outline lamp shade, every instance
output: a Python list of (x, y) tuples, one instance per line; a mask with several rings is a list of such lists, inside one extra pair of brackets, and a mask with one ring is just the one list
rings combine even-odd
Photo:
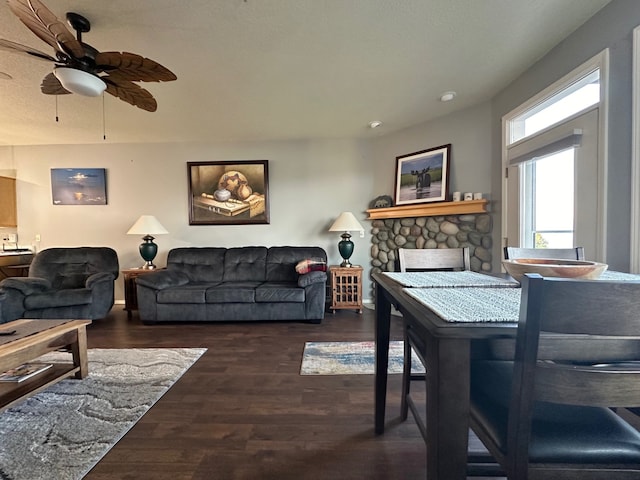
[(86, 96), (96, 97), (102, 94), (106, 88), (105, 82), (97, 76), (87, 72), (73, 68), (63, 67), (56, 67), (53, 72), (55, 76), (60, 82), (64, 88), (70, 92)]
[(359, 231), (364, 232), (364, 228), (362, 226), (351, 212), (342, 212), (338, 218), (334, 222), (331, 226), (329, 231), (341, 231), (345, 232), (352, 231)]
[(134, 224), (128, 231), (127, 234), (157, 235), (162, 234), (168, 234), (168, 232), (160, 223), (155, 216), (149, 215), (141, 215), (138, 219)]

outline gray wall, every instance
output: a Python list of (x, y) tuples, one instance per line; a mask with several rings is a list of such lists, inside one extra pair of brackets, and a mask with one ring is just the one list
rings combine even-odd
[[(608, 143), (608, 195), (606, 201), (607, 208), (606, 261), (615, 270), (628, 271), (630, 254), (630, 191), (632, 140), (632, 59), (633, 29), (640, 24), (640, 3), (636, 0), (614, 0), (534, 65), (492, 100), (493, 183), (492, 191), (498, 201), (501, 194), (501, 120), (504, 115), (606, 48), (610, 48)], [(497, 223), (493, 228), (499, 233), (501, 226)], [(495, 221), (500, 222), (500, 216), (496, 215)]]
[(387, 194), (393, 197), (396, 161), (395, 157), (446, 144), (452, 143), (450, 181), (450, 191), (473, 192), (481, 192), (491, 198), (492, 187), (491, 180), (491, 157), (492, 153), (490, 120), (491, 110), (489, 101), (474, 107), (445, 116), (429, 122), (406, 129), (400, 132), (380, 137), (371, 141), (371, 154), (376, 166), (373, 188), (377, 195)]
[[(15, 169), (17, 173), (19, 240), (22, 245), (33, 246), (38, 250), (55, 246), (108, 245), (117, 250), (122, 269), (142, 264), (137, 249), (142, 239), (125, 233), (141, 214), (154, 214), (170, 233), (156, 238), (160, 253), (154, 263), (164, 265), (168, 249), (179, 246), (318, 245), (327, 250), (330, 263), (338, 264), (341, 258), (337, 250), (339, 234), (327, 232), (334, 219), (343, 211), (352, 211), (365, 229), (365, 236), (353, 235), (355, 250), (351, 261), (364, 267), (364, 300), (370, 300), (370, 223), (365, 212), (373, 198), (382, 194), (393, 194), (396, 156), (448, 143), (453, 143), (451, 181), (452, 189), (490, 193), (490, 131), (488, 122), (490, 110), (488, 103), (391, 135), (379, 137), (374, 140), (346, 140), (262, 142), (237, 144), (205, 144), (197, 143), (62, 145), (0, 147), (0, 169)], [(188, 219), (187, 161), (256, 160), (269, 159), (270, 225), (208, 226), (189, 226)], [(50, 168), (107, 168), (108, 205), (103, 206), (53, 206), (51, 197)], [(116, 299), (123, 299), (122, 278), (116, 284)], [(40, 243), (34, 240), (40, 234)]]

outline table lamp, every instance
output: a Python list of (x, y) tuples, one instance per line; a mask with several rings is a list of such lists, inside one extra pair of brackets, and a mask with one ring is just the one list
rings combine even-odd
[(354, 249), (354, 244), (351, 240), (350, 231), (357, 231), (364, 232), (364, 229), (351, 212), (344, 212), (334, 221), (329, 230), (330, 232), (339, 231), (345, 232), (341, 236), (342, 240), (338, 244), (338, 249), (343, 260), (340, 266), (343, 267), (351, 267), (352, 265), (349, 261)]
[(128, 231), (127, 234), (140, 234), (145, 235), (141, 238), (145, 241), (139, 246), (140, 255), (146, 263), (140, 268), (147, 269), (155, 269), (156, 267), (152, 262), (157, 253), (158, 247), (153, 241), (154, 237), (151, 235), (167, 234), (168, 232), (153, 215), (141, 215), (138, 219)]

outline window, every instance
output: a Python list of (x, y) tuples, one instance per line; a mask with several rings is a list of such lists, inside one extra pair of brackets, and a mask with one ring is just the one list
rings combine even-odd
[(509, 121), (509, 145), (530, 136), (598, 103), (600, 99), (600, 72), (598, 68), (560, 91), (544, 101), (521, 114)]
[(522, 243), (525, 248), (572, 248), (574, 244), (573, 214), (574, 210), (574, 149), (572, 148), (527, 163), (524, 167), (525, 171), (525, 188), (530, 194), (530, 201), (525, 203), (525, 221), (523, 225), (525, 232)]
[(504, 130), (503, 168), (504, 181), (503, 246), (517, 246), (531, 248), (569, 248), (583, 245), (588, 258), (604, 261), (604, 168), (600, 146), (600, 126), (603, 119), (603, 96), (607, 52), (605, 51), (503, 118)]

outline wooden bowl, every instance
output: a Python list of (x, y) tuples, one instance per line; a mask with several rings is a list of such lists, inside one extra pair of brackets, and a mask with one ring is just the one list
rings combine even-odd
[(545, 277), (555, 277), (589, 279), (596, 279), (608, 268), (607, 264), (589, 261), (554, 259), (537, 258), (533, 259), (529, 258), (505, 260), (502, 262), (506, 270), (515, 280), (520, 281), (522, 277), (525, 273), (537, 273)]

